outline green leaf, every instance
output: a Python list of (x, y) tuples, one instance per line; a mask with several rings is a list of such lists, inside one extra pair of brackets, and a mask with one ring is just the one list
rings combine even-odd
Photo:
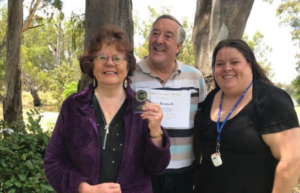
[(23, 159), (21, 160), (26, 160), (26, 156), (27, 158), (26, 154), (22, 154), (21, 158)]
[(18, 176), (21, 181), (26, 181), (26, 175), (22, 174), (19, 174)]
[(5, 163), (5, 158), (0, 158), (0, 163), (2, 163), (0, 164)]
[(8, 181), (7, 181), (3, 184), (4, 186), (4, 188), (8, 188), (14, 185), (13, 184), (9, 179)]
[(23, 148), (25, 146), (21, 146), (14, 144), (10, 147), (13, 149), (17, 150)]
[(17, 191), (14, 189), (12, 189), (7, 192), (8, 193), (15, 193)]
[(43, 140), (45, 145), (47, 145), (49, 142), (49, 137), (47, 135), (43, 135)]
[[(33, 123), (34, 121), (33, 117), (31, 116), (28, 117), (28, 122)], [(31, 111), (30, 109), (31, 113), (33, 113), (32, 108)]]
[(39, 186), (43, 189), (42, 190), (54, 191), (54, 190), (51, 186), (47, 185), (40, 184), (42, 185)]
[(27, 159), (26, 164), (29, 169), (34, 169), (32, 162), (29, 160), (28, 161)]
[(23, 185), (19, 182), (15, 182), (17, 183), (13, 183), (18, 187), (21, 188), (22, 186)]
[(30, 144), (30, 145), (32, 152), (36, 152), (36, 149), (34, 145), (32, 144)]
[(42, 135), (43, 134), (43, 130), (39, 127), (36, 129), (39, 135)]

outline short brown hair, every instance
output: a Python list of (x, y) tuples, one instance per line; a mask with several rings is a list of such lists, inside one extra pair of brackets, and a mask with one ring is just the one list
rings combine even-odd
[(116, 49), (119, 51), (125, 52), (126, 53), (126, 57), (128, 73), (126, 78), (129, 85), (131, 81), (129, 77), (132, 76), (136, 66), (136, 60), (133, 54), (133, 47), (130, 43), (128, 37), (125, 32), (118, 27), (114, 25), (109, 24), (107, 25), (101, 26), (98, 28), (85, 52), (82, 56), (79, 56), (80, 67), (82, 72), (86, 74), (92, 79), (94, 78), (93, 70), (94, 66), (94, 59), (96, 55), (101, 49), (103, 45), (104, 44), (108, 45), (112, 44), (116, 44)]

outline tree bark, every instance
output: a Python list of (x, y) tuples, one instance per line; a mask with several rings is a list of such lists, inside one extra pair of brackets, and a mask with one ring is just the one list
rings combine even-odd
[(39, 85), (36, 89), (34, 81), (32, 79), (29, 75), (26, 75), (22, 70), (21, 72), (22, 76), (24, 81), (24, 83), (26, 87), (26, 91), (29, 91), (33, 98), (33, 102), (34, 106), (41, 106), (41, 102), (40, 98), (38, 94), (39, 88), (40, 90), (41, 85)]
[(54, 65), (56, 67), (61, 65), (60, 57), (62, 53), (64, 45), (64, 32), (62, 28), (62, 21), (59, 21), (58, 23), (54, 25), (57, 31), (56, 33), (57, 35), (57, 41), (56, 45), (50, 41), (48, 47), (51, 52), (53, 57)]
[(215, 47), (218, 42), (227, 38), (242, 38), (246, 24), (252, 8), (254, 0), (197, 0), (197, 4), (195, 16), (193, 35), (193, 41), (195, 61), (195, 67), (199, 69), (203, 74), (205, 78), (208, 89), (210, 91), (213, 87), (213, 78), (211, 70), (211, 65), (212, 53)]
[(30, 25), (31, 25), (32, 22), (38, 7), (41, 2), (41, 0), (32, 0), (31, 3), (29, 11), (29, 14), (27, 19), (24, 24), (22, 29), (22, 33), (28, 30)]
[[(85, 49), (89, 44), (91, 39), (99, 26), (110, 24), (114, 24), (118, 26), (126, 32), (128, 36), (131, 43), (133, 44), (133, 34), (134, 32), (132, 14), (132, 0), (97, 0), (99, 1), (91, 0), (86, 0), (85, 21), (85, 44), (84, 42)], [(86, 74), (82, 74), (81, 79), (78, 85), (78, 91), (83, 90), (90, 82)]]
[(62, 48), (63, 46), (61, 45), (62, 43), (63, 30), (62, 27), (62, 21), (59, 21), (56, 26), (57, 26), (57, 44), (56, 46), (57, 50), (55, 58), (55, 63), (57, 66), (61, 66), (60, 60), (60, 56), (62, 52), (63, 49)]
[(23, 17), (23, 0), (16, 0), (12, 1), (8, 1), (8, 13), (7, 30), (6, 59), (5, 80), (4, 86), (5, 86), (4, 90), (3, 109), (4, 119), (9, 124), (15, 121), (22, 120), (22, 112), (21, 89), (21, 77), (20, 62), (21, 40), (22, 29)]
[(38, 94), (38, 90), (40, 89), (32, 89), (30, 92), (34, 100), (33, 102), (35, 107), (40, 107), (41, 105), (41, 100)]

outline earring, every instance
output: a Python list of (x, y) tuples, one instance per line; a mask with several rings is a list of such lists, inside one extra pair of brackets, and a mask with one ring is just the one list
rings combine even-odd
[(126, 89), (128, 84), (127, 83), (127, 77), (126, 77), (123, 82), (123, 88)]

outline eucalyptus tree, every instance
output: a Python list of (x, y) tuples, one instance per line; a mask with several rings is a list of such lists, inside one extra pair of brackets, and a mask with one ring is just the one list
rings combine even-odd
[[(132, 8), (132, 0), (96, 0), (98, 1), (92, 0), (86, 0), (85, 13), (85, 41), (84, 46), (87, 47), (93, 35), (96, 31), (98, 27), (107, 24), (114, 24), (118, 26), (126, 32), (128, 36), (131, 43), (133, 44), (133, 35), (134, 31), (133, 29)], [(82, 74), (81, 79), (78, 85), (78, 90), (80, 91), (84, 89), (88, 84), (90, 82), (86, 74)]]
[(7, 21), (7, 6), (2, 6), (4, 7), (0, 8), (0, 44), (0, 49), (2, 52), (0, 51), (0, 102), (2, 102), (3, 98), (4, 84), (5, 66), (6, 60), (5, 43), (6, 39)]
[(21, 76), (20, 61), (21, 39), (23, 19), (23, 0), (16, 0), (14, 1), (8, 1), (8, 11), (6, 43), (6, 61), (4, 93), (3, 106), (3, 110), (4, 120), (8, 122), (9, 124), (15, 121), (22, 120), (22, 112), (21, 89)]
[(196, 10), (194, 23), (193, 38), (193, 44), (195, 60), (195, 67), (199, 69), (203, 74), (205, 78), (208, 89), (210, 91), (213, 87), (213, 79), (210, 66), (212, 53), (215, 46), (218, 42), (224, 39), (229, 38), (242, 38), (246, 24), (252, 8), (254, 0), (197, 0)]
[(76, 25), (72, 22), (72, 18), (63, 18), (60, 12), (54, 18), (54, 19), (43, 21), (44, 25), (38, 28), (32, 29), (30, 32), (23, 35), (22, 48), (22, 56), (21, 60), (23, 81), (26, 86), (26, 90), (30, 92), (33, 98), (35, 107), (41, 105), (38, 92), (39, 90), (50, 91), (53, 98), (57, 100), (57, 106), (60, 106), (62, 99), (62, 94), (65, 84), (69, 84), (73, 81), (77, 81), (80, 79), (79, 68), (79, 64), (77, 58), (78, 54), (78, 50), (82, 51), (83, 45), (83, 34), (75, 34), (75, 43), (77, 43), (77, 48), (73, 48), (72, 45), (73, 38), (72, 37), (72, 25)]
[[(26, 4), (28, 1), (23, 2), (23, 0), (8, 0), (8, 7), (7, 31), (3, 42), (6, 44), (6, 64), (4, 86), (3, 111), (4, 119), (9, 124), (18, 120), (22, 120), (22, 112), (21, 89), (21, 68), (20, 64), (21, 42), (21, 35), (28, 30), (41, 26), (35, 24), (40, 18), (36, 13), (39, 9), (45, 13), (45, 14), (49, 14), (49, 6), (53, 7), (53, 9), (61, 9), (62, 5), (62, 0), (33, 0), (29, 1), (29, 4)], [(28, 6), (29, 10), (29, 14), (27, 18), (23, 22), (23, 5)]]

